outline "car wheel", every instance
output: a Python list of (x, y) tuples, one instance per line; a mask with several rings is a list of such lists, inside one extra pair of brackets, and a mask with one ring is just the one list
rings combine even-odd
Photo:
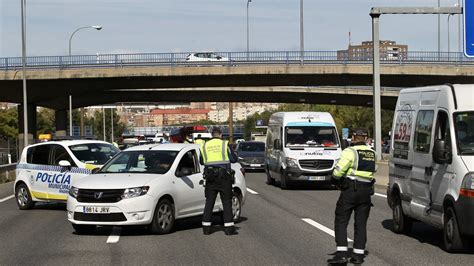
[(280, 172), (280, 177), (281, 175), (280, 181), (280, 185), (281, 189), (285, 190), (288, 189), (289, 189), (289, 181), (286, 175), (285, 174), (283, 169), (281, 169)]
[(233, 218), (234, 222), (238, 222), (240, 220), (242, 208), (242, 196), (238, 193), (235, 191), (233, 192), (232, 201), (232, 210)]
[(398, 234), (407, 234), (411, 231), (413, 223), (413, 220), (409, 217), (404, 214), (400, 197), (397, 193), (393, 199), (393, 205), (392, 209), (393, 219), (393, 231)]
[(456, 216), (453, 207), (449, 207), (445, 210), (444, 219), (444, 224), (443, 228), (444, 238), (444, 243), (446, 251), (451, 252), (459, 252), (465, 250), (465, 244), (462, 242), (466, 241), (461, 235), (459, 229)]
[(95, 225), (86, 225), (76, 224), (72, 224), (73, 229), (74, 229), (77, 234), (89, 234), (94, 232), (96, 227)]
[(35, 203), (32, 199), (31, 195), (28, 188), (24, 183), (18, 185), (15, 191), (15, 195), (17, 204), (20, 210), (24, 210), (31, 209), (35, 204)]
[(274, 185), (275, 183), (275, 179), (271, 177), (271, 176), (270, 172), (268, 168), (265, 168), (266, 175), (267, 179), (267, 184), (270, 185)]
[(156, 207), (152, 223), (150, 227), (151, 232), (157, 234), (167, 234), (171, 232), (174, 226), (175, 219), (174, 204), (167, 199), (163, 199), (158, 202)]

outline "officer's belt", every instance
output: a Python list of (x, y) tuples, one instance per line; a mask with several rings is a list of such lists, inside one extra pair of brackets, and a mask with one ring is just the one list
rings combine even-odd
[(372, 180), (370, 180), (356, 176), (354, 176), (346, 175), (347, 178), (351, 180), (365, 183), (369, 184), (372, 183)]

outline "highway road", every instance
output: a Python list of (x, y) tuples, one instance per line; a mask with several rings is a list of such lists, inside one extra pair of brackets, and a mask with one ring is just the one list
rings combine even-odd
[[(27, 211), (19, 211), (14, 199), (10, 198), (12, 183), (0, 185), (0, 265), (25, 264), (175, 264), (220, 265), (225, 264), (248, 265), (276, 264), (299, 265), (325, 265), (327, 260), (335, 249), (335, 243), (332, 234), (335, 207), (339, 192), (335, 190), (300, 184), (293, 189), (283, 191), (277, 186), (266, 185), (264, 173), (247, 173), (246, 179), (249, 191), (246, 203), (243, 209), (243, 219), (238, 225), (239, 235), (227, 237), (218, 225), (209, 237), (202, 234), (200, 217), (179, 221), (175, 232), (168, 235), (151, 235), (142, 227), (108, 228), (99, 228), (94, 235), (76, 235), (66, 218), (65, 205), (38, 205), (35, 209)], [(379, 188), (373, 199), (374, 207), (371, 212), (368, 224), (368, 239), (366, 265), (467, 265), (471, 263), (472, 254), (449, 254), (442, 250), (442, 231), (420, 223), (415, 224), (413, 233), (408, 236), (393, 234), (392, 229), (391, 211), (383, 194), (385, 192)], [(220, 222), (219, 216), (215, 216), (215, 222)], [(349, 237), (354, 236), (350, 226)]]

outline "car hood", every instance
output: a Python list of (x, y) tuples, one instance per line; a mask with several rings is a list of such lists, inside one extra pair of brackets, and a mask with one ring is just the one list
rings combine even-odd
[(155, 178), (162, 175), (156, 174), (140, 174), (132, 173), (134, 174), (122, 173), (108, 173), (104, 174), (96, 174), (90, 175), (79, 180), (73, 186), (84, 189), (116, 189), (138, 187), (145, 185)]
[(248, 157), (264, 157), (265, 153), (263, 152), (248, 152), (242, 151), (238, 153), (238, 156), (243, 158)]

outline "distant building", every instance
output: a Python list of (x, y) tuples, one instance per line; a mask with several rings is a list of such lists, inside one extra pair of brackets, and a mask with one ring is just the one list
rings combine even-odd
[[(359, 45), (349, 45), (348, 50), (341, 50), (337, 51), (337, 60), (363, 61), (372, 60), (373, 56), (373, 41), (366, 41)], [(380, 60), (385, 61), (390, 61), (395, 60), (395, 61), (407, 59), (408, 49), (408, 45), (404, 45), (396, 44), (395, 41), (384, 40), (380, 42)]]

